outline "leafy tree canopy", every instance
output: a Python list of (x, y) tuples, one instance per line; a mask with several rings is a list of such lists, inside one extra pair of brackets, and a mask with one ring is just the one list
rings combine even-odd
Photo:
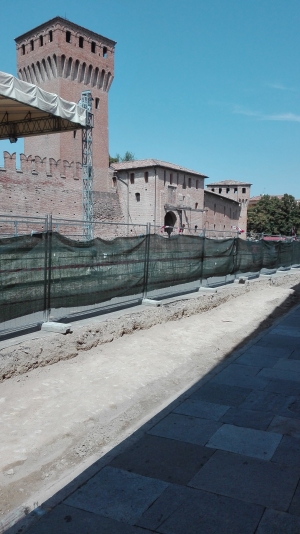
[(279, 234), (289, 236), (300, 231), (300, 207), (292, 195), (284, 194), (282, 198), (267, 195), (263, 195), (256, 205), (248, 209), (248, 221), (247, 226), (249, 232), (270, 234), (275, 235)]
[(133, 153), (129, 151), (126, 151), (123, 157), (119, 154), (118, 153), (114, 156), (116, 157), (109, 156), (109, 164), (114, 163), (122, 162), (133, 161), (135, 160), (135, 157)]

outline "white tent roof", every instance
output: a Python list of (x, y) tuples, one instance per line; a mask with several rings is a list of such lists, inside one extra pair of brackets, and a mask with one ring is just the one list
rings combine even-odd
[(86, 110), (75, 103), (67, 101), (52, 93), (47, 92), (36, 86), (20, 80), (9, 74), (0, 71), (0, 139), (14, 138), (60, 132), (78, 129), (86, 126), (87, 116)]

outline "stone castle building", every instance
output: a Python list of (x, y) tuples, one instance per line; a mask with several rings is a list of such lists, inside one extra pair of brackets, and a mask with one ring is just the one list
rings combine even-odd
[[(250, 194), (250, 184), (228, 181), (211, 184), (205, 190), (204, 185), (205, 175), (173, 164), (153, 159), (116, 163), (109, 167), (108, 130), (108, 93), (114, 77), (114, 41), (59, 17), (56, 17), (16, 38), (18, 77), (23, 80), (29, 82), (70, 101), (79, 102), (82, 91), (88, 90), (92, 91), (94, 120), (93, 137), (93, 197), (95, 221), (135, 224), (145, 224), (149, 222), (157, 227), (172, 226), (192, 233), (204, 228), (221, 236), (239, 227), (246, 231), (247, 207)], [(0, 169), (0, 214), (31, 216), (50, 214), (58, 218), (82, 220), (82, 179), (81, 175), (82, 147), (81, 131), (70, 132), (25, 138), (24, 153), (20, 157), (20, 168), (16, 168), (16, 155), (4, 152), (4, 167)], [(98, 228), (94, 235), (104, 235), (104, 227)]]

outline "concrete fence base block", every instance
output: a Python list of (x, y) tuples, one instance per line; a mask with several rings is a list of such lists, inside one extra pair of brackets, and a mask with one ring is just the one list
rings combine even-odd
[(156, 306), (156, 307), (160, 306), (161, 303), (158, 301), (146, 298), (142, 299), (142, 304), (148, 306)]
[(198, 291), (200, 292), (207, 293), (217, 293), (217, 288), (209, 287), (199, 287)]
[(248, 277), (240, 277), (236, 279), (235, 278), (234, 283), (245, 284), (248, 282)]
[(42, 324), (41, 329), (45, 331), (54, 332), (64, 334), (70, 333), (72, 331), (71, 329), (72, 325), (68, 324), (61, 323), (49, 321)]

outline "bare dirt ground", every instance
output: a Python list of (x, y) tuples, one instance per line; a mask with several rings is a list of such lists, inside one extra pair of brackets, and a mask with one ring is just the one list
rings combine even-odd
[(178, 300), (158, 308), (146, 309), (138, 314), (133, 311), (117, 319), (98, 322), (94, 319), (90, 327), (75, 328), (71, 335), (52, 334), (45, 338), (29, 339), (0, 350), (0, 371), (3, 381), (0, 385), (0, 530), (22, 511), (26, 513), (42, 502), (97, 459), (123, 440), (190, 386), (209, 373), (235, 349), (272, 324), (275, 319), (299, 302), (300, 273), (281, 275), (272, 281), (260, 279), (245, 285), (233, 284), (215, 294), (198, 296), (187, 300)]

